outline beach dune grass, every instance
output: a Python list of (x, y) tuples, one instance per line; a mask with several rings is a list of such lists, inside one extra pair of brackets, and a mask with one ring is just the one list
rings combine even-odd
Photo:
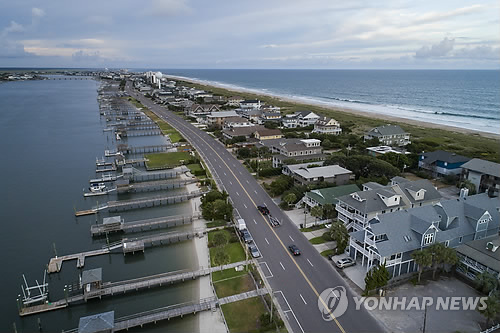
[(267, 313), (267, 311), (259, 296), (252, 298), (232, 303), (222, 305), (221, 308), (223, 312), (230, 332), (260, 332), (260, 319), (261, 315)]
[(148, 160), (147, 164), (147, 168), (152, 168), (150, 169), (159, 168), (173, 168), (182, 165), (184, 161), (188, 161), (191, 157), (190, 153), (184, 152), (171, 152), (167, 153), (157, 153), (144, 155)]
[(399, 125), (411, 134), (411, 141), (417, 143), (421, 141), (432, 142), (435, 144), (432, 150), (444, 150), (465, 156), (481, 158), (500, 163), (499, 137), (495, 135), (472, 133), (464, 129), (442, 126), (387, 116), (379, 114), (363, 113), (362, 111), (346, 110), (333, 107), (330, 108), (290, 101), (274, 97), (254, 94), (238, 91), (233, 91), (217, 87), (183, 81), (179, 81), (181, 84), (192, 87), (209, 91), (215, 94), (228, 97), (236, 95), (240, 96), (245, 99), (258, 99), (265, 103), (281, 107), (281, 113), (286, 114), (302, 110), (309, 110), (321, 115), (333, 118), (340, 122), (343, 129), (347, 124), (352, 134), (361, 135), (366, 131), (378, 126), (390, 123), (391, 124)]

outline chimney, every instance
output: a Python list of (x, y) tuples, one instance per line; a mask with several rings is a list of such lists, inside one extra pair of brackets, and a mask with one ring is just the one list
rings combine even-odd
[(464, 198), (468, 196), (469, 189), (467, 188), (461, 188), (460, 191), (460, 198)]

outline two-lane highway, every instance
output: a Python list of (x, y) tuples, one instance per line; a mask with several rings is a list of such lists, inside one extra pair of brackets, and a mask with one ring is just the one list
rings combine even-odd
[[(203, 158), (213, 175), (228, 193), (237, 212), (244, 219), (263, 257), (258, 260), (274, 292), (274, 296), (280, 304), (293, 331), (299, 332), (384, 332), (380, 324), (363, 308), (356, 310), (349, 287), (335, 269), (323, 258), (275, 203), (240, 162), (226, 150), (224, 146), (206, 133), (191, 125), (183, 119), (134, 91), (127, 84), (127, 91), (133, 96), (180, 132), (193, 146)], [(338, 318), (331, 316), (324, 316), (329, 320), (324, 320), (322, 314), (318, 308), (318, 297), (324, 289), (344, 286), (350, 301), (346, 312)], [(263, 204), (269, 208), (271, 215), (283, 222), (280, 227), (272, 228), (265, 217), (255, 207)], [(289, 244), (296, 244), (301, 251), (301, 256), (293, 256), (288, 249)]]

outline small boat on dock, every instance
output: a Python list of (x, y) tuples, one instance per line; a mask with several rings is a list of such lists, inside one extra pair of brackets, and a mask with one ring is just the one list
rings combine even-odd
[(97, 193), (103, 191), (106, 187), (104, 183), (91, 183), (89, 190), (93, 193)]
[(104, 183), (100, 183), (96, 184), (92, 184), (89, 188), (91, 192), (84, 192), (83, 195), (85, 197), (97, 196), (106, 195), (112, 192), (116, 191), (116, 187), (111, 188), (107, 188)]

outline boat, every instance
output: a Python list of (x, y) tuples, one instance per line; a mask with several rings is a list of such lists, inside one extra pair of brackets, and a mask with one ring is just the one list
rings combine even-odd
[(106, 188), (106, 185), (103, 183), (94, 183), (90, 185), (89, 190), (93, 193), (97, 193), (104, 192)]

